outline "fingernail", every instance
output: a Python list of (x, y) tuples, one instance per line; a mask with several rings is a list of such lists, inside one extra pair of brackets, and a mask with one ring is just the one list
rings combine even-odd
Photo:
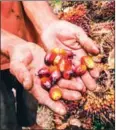
[(93, 52), (97, 54), (99, 53), (99, 49), (95, 46), (93, 46), (92, 49)]
[(66, 110), (62, 108), (61, 110), (60, 108), (60, 113), (61, 115), (65, 115), (66, 114)]

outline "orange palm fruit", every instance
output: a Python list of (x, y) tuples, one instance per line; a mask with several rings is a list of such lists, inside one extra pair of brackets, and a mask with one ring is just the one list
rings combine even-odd
[(53, 62), (54, 65), (57, 65), (60, 61), (62, 57), (62, 55), (58, 54), (55, 58)]
[(50, 51), (56, 54), (60, 54), (60, 48), (54, 48)]
[(87, 69), (86, 65), (82, 64), (79, 65), (75, 67), (75, 72), (77, 76), (82, 76), (87, 70)]
[(52, 64), (49, 68), (50, 72), (51, 73), (57, 70), (59, 70), (57, 66), (55, 65), (53, 66)]
[(48, 90), (52, 87), (50, 78), (46, 77), (44, 77), (40, 79), (42, 87), (47, 90)]
[(95, 64), (91, 56), (83, 56), (81, 59), (81, 64), (84, 64), (88, 67), (86, 68), (93, 69), (95, 65)]
[(62, 93), (60, 89), (61, 88), (56, 87), (52, 87), (49, 92), (49, 94), (51, 98), (51, 99), (56, 101), (60, 99), (62, 97)]
[(58, 66), (59, 70), (62, 72), (69, 70), (72, 68), (72, 60), (70, 60), (66, 58), (62, 58), (59, 63)]
[(59, 48), (55, 48), (50, 51), (57, 54), (65, 55), (63, 54), (67, 54), (66, 53), (65, 49)]

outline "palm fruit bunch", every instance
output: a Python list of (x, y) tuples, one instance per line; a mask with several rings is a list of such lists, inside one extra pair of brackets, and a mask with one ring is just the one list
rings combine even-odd
[(77, 66), (74, 65), (72, 61), (75, 55), (72, 51), (64, 49), (56, 48), (55, 48), (45, 54), (44, 61), (46, 65), (46, 66), (42, 68), (38, 71), (38, 77), (40, 78), (41, 84), (43, 88), (49, 91), (50, 89), (50, 97), (54, 100), (59, 100), (62, 96), (62, 94), (60, 88), (56, 87), (52, 87), (56, 85), (58, 81), (62, 78), (69, 80), (73, 77), (75, 77), (83, 75), (87, 70), (87, 68), (89, 69), (93, 69), (94, 67), (94, 63), (91, 57), (89, 56), (83, 56), (81, 59), (81, 64)]

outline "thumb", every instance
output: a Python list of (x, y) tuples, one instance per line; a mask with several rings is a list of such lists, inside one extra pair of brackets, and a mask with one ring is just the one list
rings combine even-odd
[(17, 79), (23, 86), (26, 90), (27, 90), (31, 89), (32, 85), (32, 79), (31, 75), (29, 71), (24, 63), (15, 61), (16, 62), (11, 62), (10, 65), (10, 71)]

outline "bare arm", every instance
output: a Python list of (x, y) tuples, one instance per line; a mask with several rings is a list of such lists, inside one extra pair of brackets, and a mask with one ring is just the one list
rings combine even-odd
[(52, 22), (57, 20), (57, 17), (53, 14), (52, 10), (47, 2), (43, 1), (33, 1), (35, 2), (31, 1), (23, 1), (24, 8), (28, 16), (34, 25), (37, 30), (37, 31), (41, 33), (42, 30), (49, 26), (50, 22), (51, 24)]
[(1, 29), (1, 54), (6, 55), (4, 56), (10, 57), (11, 51), (12, 53), (12, 50), (15, 46), (20, 44), (23, 43), (24, 44), (25, 43), (26, 45), (27, 42), (20, 38), (8, 32), (3, 29)]

